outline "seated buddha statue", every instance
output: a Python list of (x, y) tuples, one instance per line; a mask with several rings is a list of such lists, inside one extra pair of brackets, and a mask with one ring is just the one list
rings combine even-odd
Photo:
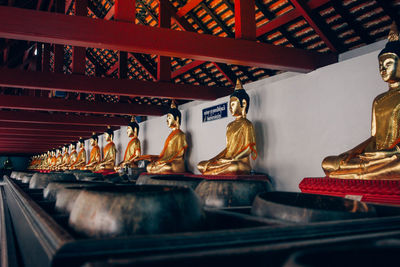
[(167, 113), (167, 125), (172, 131), (167, 138), (165, 142), (164, 147), (160, 155), (145, 155), (136, 159), (137, 160), (145, 159), (150, 161), (146, 168), (148, 173), (156, 174), (175, 173), (181, 173), (186, 171), (184, 160), (185, 151), (187, 147), (186, 137), (183, 131), (180, 130), (181, 116), (181, 112), (176, 108), (176, 104), (172, 101), (171, 107)]
[(68, 170), (71, 169), (71, 165), (75, 162), (77, 158), (76, 145), (77, 142), (72, 142), (69, 146), (70, 153), (69, 154), (68, 162), (63, 168), (64, 170)]
[(74, 161), (74, 159), (71, 159), (69, 169), (72, 170), (78, 170), (85, 167), (86, 165), (86, 155), (85, 144), (84, 139), (80, 138), (76, 146), (79, 147), (79, 152), (76, 157)]
[(116, 158), (116, 147), (114, 143), (113, 142), (113, 138), (114, 134), (112, 129), (111, 129), (109, 125), (108, 128), (104, 134), (104, 138), (107, 143), (103, 150), (103, 160), (98, 163), (93, 170), (96, 171), (108, 170), (109, 172), (110, 170), (114, 171), (115, 164)]
[(58, 148), (57, 150), (56, 148), (56, 155), (57, 153), (56, 159), (56, 163), (54, 167), (54, 170), (59, 170), (61, 165), (62, 165), (63, 156), (62, 153), (62, 148)]
[(389, 40), (384, 49), (378, 55), (380, 74), (383, 80), (388, 83), (389, 91), (379, 95), (374, 99), (372, 109), (371, 137), (366, 140), (352, 149), (337, 156), (330, 156), (324, 159), (322, 163), (322, 168), (328, 177), (348, 179), (383, 180), (395, 180), (400, 179), (400, 130), (399, 132), (400, 118), (399, 114), (400, 106), (400, 45), (398, 33), (394, 23), (390, 29)]
[(237, 82), (234, 93), (230, 97), (229, 108), (230, 112), (235, 119), (234, 121), (228, 124), (226, 133), (227, 147), (217, 155), (209, 160), (199, 162), (197, 167), (202, 174), (209, 175), (222, 175), (226, 174), (235, 175), (239, 175), (250, 174), (251, 168), (249, 156), (251, 155), (252, 159), (255, 160), (257, 156), (255, 132), (252, 123), (245, 118), (248, 111), (250, 103), (249, 97), (238, 79)]
[(51, 161), (49, 166), (49, 170), (55, 170), (57, 161), (57, 150), (55, 149), (53, 149), (51, 153), (51, 158), (50, 162)]
[(69, 165), (69, 153), (68, 151), (69, 147), (67, 144), (62, 147), (62, 162), (58, 167), (59, 170), (64, 170), (67, 165)]
[(100, 149), (98, 145), (98, 136), (94, 133), (93, 133), (91, 138), (90, 139), (90, 144), (92, 147), (90, 154), (89, 162), (81, 169), (86, 170), (91, 170), (93, 171), (100, 162), (101, 160), (101, 156)]
[(130, 139), (131, 137), (131, 139), (128, 144), (125, 151), (123, 160), (116, 168), (115, 166), (115, 171), (119, 171), (121, 169), (125, 167), (136, 168), (138, 167), (135, 161), (141, 154), (141, 151), (140, 140), (138, 139), (139, 127), (138, 123), (135, 122), (135, 118), (136, 117), (132, 116), (132, 119), (127, 128), (127, 134)]

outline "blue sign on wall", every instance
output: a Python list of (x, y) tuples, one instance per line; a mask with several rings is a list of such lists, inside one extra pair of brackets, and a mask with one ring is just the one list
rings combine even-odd
[(227, 103), (225, 103), (210, 107), (202, 110), (203, 123), (206, 122), (215, 120), (227, 117)]

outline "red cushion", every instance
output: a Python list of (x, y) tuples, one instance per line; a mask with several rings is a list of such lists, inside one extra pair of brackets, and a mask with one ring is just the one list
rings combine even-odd
[(324, 177), (325, 178), (304, 178), (299, 185), (301, 192), (344, 197), (358, 197), (361, 201), (370, 202), (390, 204), (400, 204), (400, 181), (394, 180), (364, 180), (344, 179), (340, 179)]

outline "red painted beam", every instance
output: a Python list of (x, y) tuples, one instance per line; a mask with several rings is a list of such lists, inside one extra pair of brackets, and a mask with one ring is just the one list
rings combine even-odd
[[(256, 30), (256, 36), (258, 37), (274, 30), (300, 17), (301, 17), (301, 13), (296, 9), (293, 10), (288, 12), (268, 22), (264, 25), (260, 27)], [(307, 4), (310, 9), (314, 9), (319, 7), (331, 1), (329, 0), (310, 0)]]
[(320, 37), (329, 48), (331, 51), (336, 53), (337, 51), (336, 47), (333, 44), (324, 32), (316, 22), (311, 18), (310, 13), (311, 15), (311, 9), (304, 3), (306, 2), (295, 0), (290, 0), (290, 1), (308, 23)]
[(56, 90), (68, 92), (93, 93), (96, 94), (108, 94), (133, 97), (139, 96), (146, 97), (157, 97), (181, 99), (213, 100), (231, 93), (230, 89), (223, 88), (219, 87), (199, 86), (183, 84), (173, 84), (169, 82), (156, 82), (122, 79), (124, 80), (102, 77), (91, 77), (74, 74), (69, 75), (56, 73), (51, 73), (31, 72), (14, 69), (0, 69), (0, 86), (19, 88), (50, 90)]
[(28, 40), (42, 42), (52, 42), (58, 44), (126, 51), (134, 51), (140, 53), (155, 54), (172, 57), (190, 58), (198, 60), (210, 61), (280, 70), (307, 72), (328, 64), (337, 62), (337, 56), (322, 54), (315, 52), (254, 42), (245, 40), (240, 40), (161, 28), (157, 28), (127, 23), (56, 14), (2, 6), (0, 10), (0, 37), (4, 38)]
[[(157, 67), (157, 80), (159, 81), (163, 81), (167, 82), (171, 80), (171, 57), (162, 56), (158, 56)], [(169, 10), (168, 5), (170, 4), (168, 0), (159, 0), (159, 15), (158, 26), (162, 28), (167, 28), (169, 29), (171, 25), (171, 14)]]
[(121, 115), (147, 115), (160, 116), (165, 114), (166, 110), (164, 107), (152, 105), (126, 104), (118, 103), (98, 103), (86, 101), (82, 101), (59, 99), (55, 98), (51, 99), (43, 97), (15, 96), (5, 95), (0, 98), (0, 108), (20, 109), (22, 110), (47, 111), (71, 112), (100, 114)]
[(34, 137), (34, 136), (27, 137), (23, 137), (19, 136), (20, 137), (4, 135), (0, 135), (0, 142), (5, 143), (3, 142), (12, 141), (38, 141), (44, 141), (52, 144), (55, 143), (66, 143), (76, 141), (76, 137), (46, 137), (38, 136)]
[(0, 130), (4, 129), (7, 130), (18, 130), (26, 132), (61, 132), (64, 134), (68, 134), (71, 132), (76, 133), (80, 133), (81, 136), (84, 136), (86, 134), (94, 132), (92, 131), (99, 132), (103, 132), (108, 128), (105, 126), (89, 126), (79, 125), (57, 124), (52, 124), (32, 123), (16, 122), (12, 122), (2, 121), (0, 124)]
[(240, 39), (252, 40), (256, 40), (256, 32), (255, 9), (255, 0), (235, 0), (235, 38)]
[(0, 135), (21, 136), (44, 136), (73, 137), (77, 138), (82, 137), (90, 137), (92, 134), (92, 132), (88, 132), (64, 131), (57, 131), (49, 130), (45, 131), (41, 130), (11, 129), (4, 129), (0, 128)]
[[(73, 47), (72, 48), (72, 72), (78, 74), (85, 74), (86, 66), (86, 48), (84, 47), (79, 47), (75, 46)], [(78, 16), (87, 16), (88, 0), (78, 0), (80, 1), (75, 1), (75, 15)]]
[[(104, 127), (108, 125), (115, 126), (127, 125), (129, 123), (129, 119), (118, 117), (109, 117), (89, 115), (60, 114), (53, 114), (40, 112), (28, 111), (8, 111), (0, 110), (0, 119), (3, 123), (0, 124), (0, 127), (6, 122), (25, 123), (42, 125), (40, 124), (47, 124), (48, 129), (53, 130), (58, 128), (69, 127), (76, 129), (81, 129), (86, 131), (87, 127), (90, 129), (97, 127), (101, 127), (98, 129), (104, 129)], [(54, 125), (54, 128), (50, 128), (50, 125)], [(74, 125), (80, 126), (76, 128)], [(28, 128), (31, 129), (38, 129), (36, 128)]]
[(199, 5), (203, 0), (189, 0), (186, 4), (186, 5), (179, 9), (178, 13), (177, 11), (177, 16), (179, 17), (183, 17), (188, 13)]
[[(114, 7), (115, 8), (114, 19), (116, 21), (120, 21), (130, 23), (135, 23), (136, 15), (136, 7), (135, 0), (116, 0)], [(118, 54), (118, 64), (115, 64), (118, 66), (119, 72), (119, 78), (121, 79), (125, 79), (127, 78), (128, 68), (128, 56), (127, 52), (119, 51)]]
[[(205, 61), (201, 61), (197, 60), (199, 61), (194, 61), (184, 66), (173, 72), (172, 73), (172, 78), (174, 78), (187, 72), (190, 70), (195, 68), (205, 63)], [(218, 90), (220, 90), (219, 88)]]

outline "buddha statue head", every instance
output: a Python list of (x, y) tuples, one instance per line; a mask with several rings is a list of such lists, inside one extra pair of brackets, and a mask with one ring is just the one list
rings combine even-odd
[(167, 124), (169, 128), (173, 129), (177, 129), (180, 127), (181, 121), (181, 113), (178, 108), (177, 110), (176, 102), (173, 100), (172, 100), (170, 109), (168, 110), (167, 115)]
[(72, 142), (69, 147), (70, 149), (70, 151), (72, 151), (76, 149), (76, 146), (77, 142)]
[(380, 72), (382, 79), (390, 84), (394, 84), (400, 82), (400, 64), (399, 66), (400, 47), (399, 34), (395, 23), (393, 23), (391, 27), (390, 32), (388, 38), (388, 42), (383, 50), (378, 54)]
[(104, 134), (104, 138), (106, 141), (107, 142), (111, 142), (113, 139), (114, 133), (110, 126), (107, 126), (107, 129)]
[(137, 137), (139, 133), (139, 126), (137, 122), (135, 120), (135, 116), (132, 116), (131, 121), (128, 125), (127, 129), (127, 133), (128, 137)]
[(250, 100), (249, 96), (244, 89), (242, 84), (238, 78), (236, 83), (235, 90), (230, 96), (229, 109), (232, 115), (233, 116), (237, 118), (241, 117), (245, 118), (248, 111), (249, 110)]
[(98, 137), (96, 133), (94, 132), (93, 132), (91, 137), (90, 140), (90, 145), (93, 147), (97, 145), (98, 141)]
[(84, 148), (85, 142), (83, 138), (81, 136), (78, 141), (78, 146), (80, 149)]

